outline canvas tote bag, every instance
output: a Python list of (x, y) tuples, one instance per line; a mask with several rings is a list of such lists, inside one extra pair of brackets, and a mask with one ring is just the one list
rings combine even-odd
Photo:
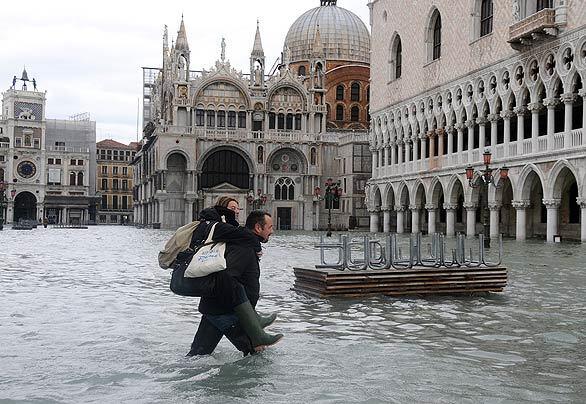
[(197, 249), (190, 263), (184, 273), (184, 277), (191, 278), (196, 278), (205, 276), (226, 269), (225, 250), (226, 246), (224, 242), (216, 242), (212, 241), (214, 231), (217, 224), (215, 222), (210, 230), (207, 238), (203, 244)]

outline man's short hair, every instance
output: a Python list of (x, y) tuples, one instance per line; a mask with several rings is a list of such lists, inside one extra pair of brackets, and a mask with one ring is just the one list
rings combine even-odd
[(254, 210), (248, 215), (246, 220), (245, 227), (251, 230), (252, 230), (256, 227), (255, 226), (257, 223), (261, 225), (263, 228), (266, 222), (265, 217), (267, 216), (271, 217), (271, 216), (268, 212), (261, 210)]

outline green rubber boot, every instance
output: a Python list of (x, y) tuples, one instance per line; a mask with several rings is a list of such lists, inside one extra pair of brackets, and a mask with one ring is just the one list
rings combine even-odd
[(281, 334), (273, 335), (265, 333), (262, 328), (257, 314), (249, 301), (247, 301), (235, 307), (234, 306), (234, 311), (238, 318), (243, 329), (251, 340), (252, 344), (256, 351), (262, 351), (265, 347), (273, 345), (280, 341), (284, 336)]
[(260, 324), (263, 329), (271, 325), (276, 320), (277, 316), (275, 313), (265, 316), (260, 315), (257, 311), (256, 313)]

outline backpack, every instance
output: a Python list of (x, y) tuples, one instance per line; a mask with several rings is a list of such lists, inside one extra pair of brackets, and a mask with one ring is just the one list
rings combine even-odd
[(172, 266), (180, 252), (187, 250), (190, 246), (192, 239), (192, 235), (200, 223), (199, 221), (194, 221), (179, 228), (165, 245), (164, 249), (159, 252), (158, 259), (159, 266), (163, 269), (168, 269)]

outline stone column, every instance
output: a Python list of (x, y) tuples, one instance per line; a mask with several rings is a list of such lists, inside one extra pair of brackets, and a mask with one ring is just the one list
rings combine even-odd
[(468, 130), (468, 150), (467, 148), (468, 154), (468, 162), (472, 162), (472, 151), (474, 147), (474, 129), (475, 121), (471, 119), (466, 121), (466, 126)]
[(385, 144), (384, 149), (384, 160), (381, 165), (382, 166), (387, 166), (389, 163), (389, 145), (387, 144)]
[(500, 210), (501, 206), (500, 204), (491, 202), (489, 203), (490, 217), (490, 239), (498, 239), (500, 232)]
[(391, 224), (391, 215), (390, 208), (388, 207), (384, 207), (382, 208), (383, 214), (383, 231), (384, 233), (388, 233), (390, 232)]
[(430, 138), (429, 144), (430, 148), (429, 153), (430, 158), (436, 157), (435, 152), (436, 133), (432, 132), (431, 133), (429, 136), (429, 140)]
[(444, 131), (440, 129), (441, 132), (437, 134), (438, 146), (438, 152), (437, 156), (441, 156), (445, 153), (443, 153), (444, 149), (444, 144), (445, 138), (444, 140), (445, 135), (445, 131)]
[(466, 210), (466, 231), (467, 237), (474, 237), (476, 234), (475, 227), (476, 229), (476, 212), (477, 206), (471, 203), (467, 203), (463, 205)]
[(403, 141), (401, 140), (399, 140), (397, 144), (398, 163), (399, 165), (403, 163)]
[(479, 117), (476, 121), (478, 123), (479, 127), (479, 150), (482, 151), (486, 146), (486, 127), (487, 119), (483, 117)]
[(554, 236), (558, 234), (558, 218), (559, 208), (561, 204), (561, 199), (544, 199), (543, 202), (546, 207), (547, 211), (547, 229), (546, 242), (554, 242)]
[(412, 233), (415, 234), (420, 232), (419, 223), (419, 216), (420, 210), (419, 206), (415, 205), (412, 205), (408, 208), (410, 208), (412, 217)]
[(505, 157), (509, 155), (510, 133), (510, 119), (512, 115), (512, 112), (507, 110), (508, 111), (503, 111), (501, 112), (501, 116), (503, 119), (504, 142), (503, 144), (504, 146), (504, 155)]
[(371, 233), (375, 233), (379, 231), (379, 213), (378, 209), (374, 209), (376, 210), (371, 210), (369, 211), (370, 215), (370, 231)]
[(428, 215), (428, 234), (432, 235), (432, 234), (436, 233), (436, 220), (437, 206), (434, 204), (426, 204), (425, 207), (427, 209)]
[(418, 142), (418, 138), (416, 137), (414, 137), (413, 139), (412, 137), (413, 155), (413, 161), (417, 161), (419, 159), (418, 152), (418, 148), (416, 142)]
[(404, 232), (404, 218), (405, 208), (402, 206), (398, 206), (400, 207), (395, 207), (395, 211), (397, 212), (397, 233), (399, 234), (403, 234)]
[(567, 93), (562, 95), (561, 99), (564, 104), (564, 113), (565, 111), (564, 120), (564, 133), (565, 131), (564, 139), (565, 137), (564, 144), (565, 148), (572, 147), (572, 140), (571, 133), (572, 129), (573, 111), (573, 104), (576, 99), (576, 95), (572, 93)]
[(377, 156), (378, 164), (379, 169), (385, 165), (385, 161), (384, 163), (383, 158), (384, 156), (382, 147), (380, 147), (377, 149), (378, 153), (378, 158)]
[(459, 155), (463, 152), (464, 126), (463, 124), (458, 124), (456, 125), (457, 133), (457, 152)]
[(526, 239), (526, 210), (530, 205), (530, 201), (521, 200), (519, 201), (512, 201), (512, 205), (516, 210), (516, 239), (521, 241)]
[(500, 117), (498, 114), (489, 114), (488, 119), (490, 123), (491, 127), (491, 134), (490, 145), (493, 149), (493, 153), (498, 142), (498, 121)]
[(453, 145), (454, 131), (454, 127), (452, 126), (448, 126), (447, 128), (446, 126), (447, 140), (447, 154), (450, 155), (454, 153)]
[(392, 141), (390, 145), (391, 149), (391, 165), (396, 165), (397, 163), (396, 143), (395, 141)]
[(581, 227), (581, 240), (582, 242), (586, 242), (586, 198), (577, 198), (577, 202), (580, 206), (581, 210), (581, 217), (580, 221)]
[(555, 130), (555, 107), (558, 102), (556, 99), (551, 98), (543, 100), (543, 105), (547, 107), (547, 133), (548, 137), (552, 138), (554, 134)]
[(537, 102), (535, 103), (531, 103), (528, 105), (528, 109), (531, 113), (532, 131), (531, 130), (532, 146), (532, 151), (536, 153), (538, 149), (537, 140), (539, 136), (539, 111), (541, 108), (541, 104)]
[(372, 167), (373, 177), (377, 177), (376, 173), (377, 161), (377, 153), (375, 148), (374, 147), (370, 147), (370, 149), (372, 157)]
[(411, 147), (410, 141), (408, 139), (404, 142), (405, 152), (405, 162), (409, 162), (410, 161)]
[(516, 108), (515, 106), (514, 111), (517, 115), (517, 154), (522, 156), (523, 152), (524, 129), (524, 117), (527, 111), (526, 107), (521, 106)]
[(455, 219), (457, 206), (449, 204), (444, 203), (443, 206), (446, 211), (446, 236), (449, 237), (454, 237), (455, 235)]
[(427, 146), (427, 135), (425, 135), (420, 139), (421, 151), (421, 158), (422, 160), (426, 158)]
[(585, 137), (586, 135), (586, 89), (583, 89), (579, 91), (578, 95), (583, 98), (583, 105), (582, 130)]

